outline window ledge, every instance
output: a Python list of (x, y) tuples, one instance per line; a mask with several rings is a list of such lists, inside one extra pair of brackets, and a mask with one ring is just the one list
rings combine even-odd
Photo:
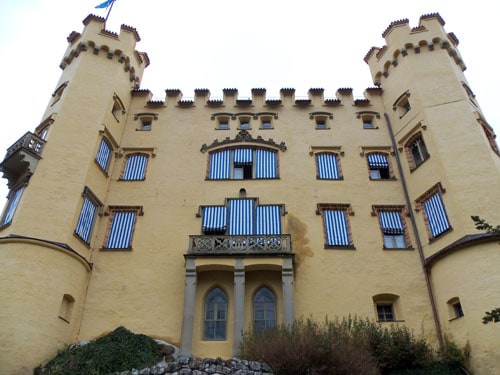
[(139, 181), (143, 181), (147, 180), (145, 178), (139, 179), (127, 179), (119, 178), (118, 181), (125, 181), (130, 182)]
[(464, 314), (463, 316), (459, 316), (452, 318), (448, 320), (450, 322), (458, 320), (462, 318), (464, 318)]
[(70, 324), (70, 321), (63, 317), (59, 315), (58, 317), (65, 322), (69, 324)]
[(407, 247), (403, 247), (399, 248), (400, 247), (389, 248), (384, 246), (383, 249), (384, 250), (392, 251), (393, 250), (400, 251), (404, 251), (408, 250), (409, 251), (413, 251), (414, 249), (415, 248), (411, 246)]
[(101, 247), (100, 250), (105, 251), (113, 252), (114, 251), (132, 251), (133, 249), (132, 247), (126, 248), (113, 248)]
[(445, 235), (450, 232), (453, 231), (453, 227), (451, 225), (448, 229), (436, 236), (431, 238), (429, 238), (429, 243), (432, 243), (438, 240)]
[(2, 231), (11, 225), (11, 222), (5, 224), (1, 226), (0, 227), (0, 231)]
[(404, 320), (391, 320), (385, 321), (381, 320), (377, 320), (376, 322), (381, 323), (403, 323), (406, 321)]
[(75, 232), (73, 232), (73, 235), (88, 248), (90, 249), (90, 243), (85, 240), (81, 237)]
[(333, 250), (356, 250), (355, 246), (353, 245), (343, 246), (345, 245), (329, 245), (325, 244), (324, 247), (324, 249)]
[(410, 168), (410, 173), (412, 173), (425, 163), (426, 161), (430, 159), (430, 155), (428, 155), (426, 159), (416, 166)]
[(372, 181), (397, 181), (397, 178), (393, 177), (387, 178), (375, 178), (369, 177), (369, 180)]
[(321, 178), (318, 176), (317, 175), (317, 180), (332, 181), (343, 181), (344, 179), (344, 177), (342, 176), (338, 178)]

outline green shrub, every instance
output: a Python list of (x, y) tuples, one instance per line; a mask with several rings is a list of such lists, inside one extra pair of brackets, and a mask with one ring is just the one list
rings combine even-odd
[(161, 360), (161, 356), (158, 343), (147, 336), (140, 334), (135, 334), (122, 327), (120, 327), (109, 334), (83, 346), (71, 346), (61, 352), (44, 367), (40, 373), (50, 375), (93, 375), (108, 374), (113, 372), (129, 370), (133, 368), (142, 368), (151, 366)]

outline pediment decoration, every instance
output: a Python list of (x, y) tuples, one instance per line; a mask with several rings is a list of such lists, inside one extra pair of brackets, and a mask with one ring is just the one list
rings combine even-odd
[(265, 146), (278, 149), (284, 152), (287, 148), (285, 142), (277, 143), (270, 137), (267, 141), (260, 136), (253, 138), (251, 134), (246, 130), (241, 130), (235, 137), (234, 139), (227, 137), (221, 141), (217, 140), (214, 140), (211, 145), (203, 144), (200, 150), (203, 154), (204, 153), (214, 148), (217, 148), (223, 146), (240, 144), (241, 143), (248, 143)]

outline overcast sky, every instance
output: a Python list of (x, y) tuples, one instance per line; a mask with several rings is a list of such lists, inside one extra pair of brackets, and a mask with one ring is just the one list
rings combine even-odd
[[(208, 88), (213, 96), (221, 97), (223, 88), (238, 88), (240, 97), (250, 96), (251, 88), (266, 87), (268, 96), (279, 96), (280, 87), (294, 87), (298, 96), (306, 96), (309, 88), (320, 87), (325, 88), (325, 96), (333, 97), (339, 87), (353, 87), (355, 96), (361, 96), (365, 88), (373, 86), (369, 70), (363, 59), (372, 46), (382, 47), (385, 43), (381, 34), (392, 21), (408, 18), (412, 27), (417, 26), (420, 15), (438, 12), (446, 22), (445, 31), (455, 33), (460, 42), (458, 48), (467, 67), (465, 74), (489, 124), (500, 134), (500, 105), (495, 102), (499, 86), (498, 17), (500, 13), (500, 3), (495, 0), (480, 0), (461, 2), (454, 0), (385, 1), (286, 0), (256, 0), (250, 1), (208, 0), (116, 0), (107, 24), (107, 30), (118, 32), (122, 23), (136, 28), (142, 40), (137, 44), (137, 49), (148, 53), (152, 63), (146, 70), (141, 87), (152, 90), (156, 98), (164, 98), (164, 89), (180, 88), (185, 97), (192, 97), (195, 88)], [(3, 82), (0, 98), (2, 117), (0, 128), (0, 152), (2, 160), (6, 149), (27, 131), (33, 131), (40, 121), (61, 73), (59, 65), (67, 46), (66, 37), (73, 31), (82, 32), (82, 20), (91, 13), (104, 17), (107, 11), (93, 8), (104, 0), (0, 0), (0, 66)], [(2, 179), (0, 185), (0, 209), (7, 194), (6, 180)]]

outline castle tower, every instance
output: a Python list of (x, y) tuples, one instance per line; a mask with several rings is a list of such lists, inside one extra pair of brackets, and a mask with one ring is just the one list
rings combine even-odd
[(383, 34), (387, 44), (382, 48), (372, 48), (364, 59), (370, 67), (375, 84), (382, 88), (388, 123), (399, 156), (402, 176), (407, 196), (413, 209), (415, 232), (418, 239), (422, 262), (424, 266), (442, 334), (452, 338), (461, 345), (473, 345), (471, 360), (474, 369), (483, 373), (493, 373), (499, 361), (494, 348), (498, 346), (498, 330), (480, 323), (484, 312), (498, 306), (498, 293), (500, 254), (498, 250), (498, 237), (478, 233), (470, 216), (478, 215), (494, 223), (500, 222), (498, 207), (498, 193), (500, 189), (500, 154), (493, 131), (486, 121), (464, 75), (466, 67), (457, 49), (459, 41), (454, 34), (445, 32), (443, 19), (437, 13), (421, 16), (418, 27), (410, 29), (407, 19), (391, 23)]
[[(45, 361), (66, 345), (76, 340), (79, 328), (92, 266), (92, 252), (89, 244), (93, 235), (91, 222), (99, 220), (108, 187), (107, 173), (111, 173), (113, 150), (119, 145), (127, 114), (125, 110), (130, 104), (130, 91), (139, 84), (144, 69), (148, 64), (147, 54), (135, 52), (136, 42), (140, 40), (138, 33), (132, 27), (122, 26), (119, 35), (105, 30), (104, 19), (90, 15), (83, 22), (85, 27), (82, 33), (72, 32), (68, 38), (69, 45), (61, 63), (62, 75), (41, 122), (34, 133), (28, 133), (10, 147), (1, 167), (11, 190), (7, 206), (2, 217), (0, 239), (2, 263), (0, 295), (6, 307), (0, 313), (0, 335), (2, 339), (0, 359), (3, 373), (20, 373), (19, 364), (26, 361), (26, 371), (31, 372), (34, 365)], [(97, 162), (102, 170), (101, 175), (96, 174), (94, 166)], [(104, 133), (107, 141), (102, 143)]]

